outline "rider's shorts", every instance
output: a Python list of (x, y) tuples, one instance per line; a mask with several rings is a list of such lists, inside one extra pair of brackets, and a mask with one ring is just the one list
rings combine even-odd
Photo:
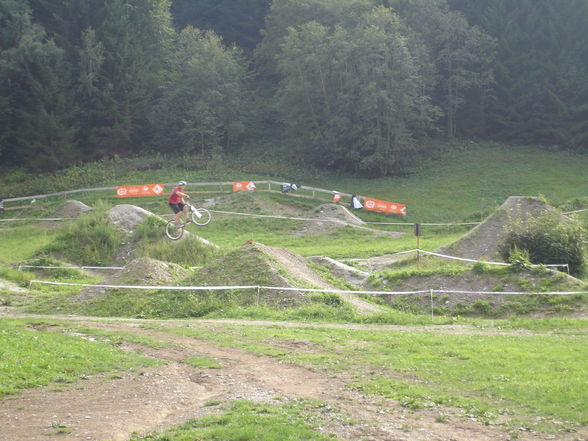
[(181, 203), (175, 204), (169, 204), (169, 205), (173, 212), (177, 214), (177, 213), (182, 212), (185, 205), (186, 204), (179, 202)]

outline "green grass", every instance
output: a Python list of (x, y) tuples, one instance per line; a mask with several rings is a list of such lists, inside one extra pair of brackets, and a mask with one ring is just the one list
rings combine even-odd
[(336, 441), (336, 436), (321, 434), (313, 428), (320, 425), (320, 420), (312, 410), (319, 407), (318, 403), (311, 403), (304, 401), (295, 401), (288, 403), (276, 405), (256, 403), (240, 400), (224, 407), (222, 414), (209, 416), (193, 420), (184, 425), (167, 430), (161, 433), (139, 438), (132, 438), (132, 441), (197, 441), (252, 441), (256, 440), (271, 441)]
[(46, 331), (46, 325), (41, 323), (37, 326), (21, 320), (12, 320), (1, 318), (0, 323), (0, 385), (0, 396), (17, 393), (24, 389), (43, 386), (56, 383), (66, 384), (78, 381), (92, 374), (111, 371), (120, 371), (155, 365), (155, 361), (132, 354), (125, 353), (111, 344), (90, 341), (64, 334)]
[(510, 146), (492, 143), (455, 142), (448, 145), (439, 145), (439, 151), (430, 159), (425, 161), (417, 172), (407, 177), (392, 177), (373, 180), (355, 179), (345, 176), (338, 179), (331, 176), (320, 179), (312, 185), (317, 187), (332, 188), (404, 203), (408, 206), (409, 220), (424, 222), (447, 221), (470, 218), (501, 205), (508, 196), (544, 196), (552, 203), (558, 205), (568, 200), (588, 195), (588, 155), (577, 155), (564, 152), (554, 152), (533, 146)]
[(39, 249), (47, 245), (53, 241), (57, 231), (38, 228), (30, 223), (25, 226), (15, 227), (0, 227), (1, 240), (0, 241), (0, 265), (6, 265), (27, 260), (35, 256)]
[(45, 249), (45, 253), (55, 253), (66, 256), (67, 259), (82, 265), (103, 265), (112, 262), (122, 242), (122, 236), (119, 229), (107, 220), (107, 212), (111, 208), (108, 203), (103, 201), (96, 204), (94, 210), (80, 217), (73, 223), (64, 226), (56, 240)]
[[(360, 229), (349, 227), (340, 228), (336, 232), (326, 235), (302, 235), (298, 233), (303, 221), (232, 217), (225, 215), (217, 215), (211, 225), (196, 231), (203, 237), (221, 246), (231, 248), (239, 246), (250, 240), (274, 247), (287, 248), (303, 256), (311, 256), (320, 255), (335, 258), (363, 258), (413, 249), (416, 247), (416, 241), (411, 232), (407, 232), (403, 237), (396, 238)], [(422, 238), (420, 245), (422, 249), (433, 250), (460, 237), (463, 233), (463, 228), (457, 228), (452, 232), (445, 230), (438, 232), (431, 228), (426, 236)], [(405, 231), (411, 231), (410, 227), (400, 227)]]
[[(166, 238), (162, 233), (166, 223), (155, 217), (148, 217), (145, 221), (138, 225), (133, 236), (133, 241), (139, 244), (139, 249), (135, 252), (136, 257), (146, 257), (187, 266), (203, 266), (215, 258), (222, 254), (221, 250), (206, 245), (195, 236), (191, 235), (178, 242), (173, 242)], [(200, 234), (204, 231), (191, 225), (187, 230), (196, 234)]]
[(197, 368), (206, 369), (221, 369), (222, 365), (217, 362), (217, 361), (210, 357), (204, 356), (193, 356), (184, 361), (189, 365)]
[[(588, 347), (584, 336), (530, 335), (526, 336), (455, 334), (424, 332), (399, 332), (388, 330), (347, 330), (325, 327), (237, 326), (226, 324), (222, 326), (222, 333), (193, 322), (183, 328), (167, 329), (167, 332), (210, 340), (216, 344), (245, 349), (257, 354), (275, 357), (281, 360), (331, 372), (340, 371), (354, 373), (353, 386), (366, 392), (393, 398), (411, 408), (436, 408), (442, 406), (454, 406), (466, 409), (468, 413), (485, 422), (496, 419), (500, 415), (508, 415), (512, 424), (544, 430), (556, 430), (588, 424), (588, 404), (585, 399), (588, 370)], [(307, 341), (308, 345), (303, 352), (297, 352), (288, 341)], [(586, 323), (581, 322), (575, 325), (585, 335)]]

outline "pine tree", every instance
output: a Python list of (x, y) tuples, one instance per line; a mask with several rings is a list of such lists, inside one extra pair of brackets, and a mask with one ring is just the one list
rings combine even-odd
[(0, 116), (0, 157), (5, 164), (25, 165), (30, 168), (45, 170), (73, 162), (78, 158), (74, 149), (74, 130), (71, 125), (70, 102), (67, 95), (68, 81), (68, 70), (62, 52), (46, 35), (42, 27), (33, 23), (31, 19), (31, 13), (26, 3), (15, 0), (0, 0), (0, 95), (2, 102)]

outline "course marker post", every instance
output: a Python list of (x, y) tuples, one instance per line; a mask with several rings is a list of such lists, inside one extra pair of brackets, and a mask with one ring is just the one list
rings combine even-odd
[(421, 229), (421, 224), (419, 223), (415, 223), (414, 226), (414, 232), (416, 239), (417, 260), (417, 268), (420, 269), (420, 238), (422, 234)]

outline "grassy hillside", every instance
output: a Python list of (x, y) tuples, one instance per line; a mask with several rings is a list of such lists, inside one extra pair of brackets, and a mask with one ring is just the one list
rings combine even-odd
[[(19, 171), (0, 171), (0, 178), (3, 183), (3, 197), (13, 197), (79, 188), (124, 185), (157, 182), (174, 182), (181, 178), (191, 182), (207, 182), (270, 179), (358, 194), (406, 204), (408, 208), (407, 222), (457, 221), (467, 219), (479, 220), (482, 215), (495, 208), (511, 195), (542, 196), (556, 206), (588, 195), (588, 156), (521, 146), (512, 146), (489, 143), (455, 142), (451, 144), (439, 145), (435, 158), (423, 158), (417, 169), (407, 170), (406, 176), (367, 179), (319, 170), (277, 158), (270, 151), (250, 152), (246, 155), (226, 158), (186, 158), (182, 160), (157, 156), (108, 161), (67, 169), (53, 176), (31, 176)], [(98, 197), (112, 196), (112, 192), (80, 196), (82, 200), (90, 202)]]

